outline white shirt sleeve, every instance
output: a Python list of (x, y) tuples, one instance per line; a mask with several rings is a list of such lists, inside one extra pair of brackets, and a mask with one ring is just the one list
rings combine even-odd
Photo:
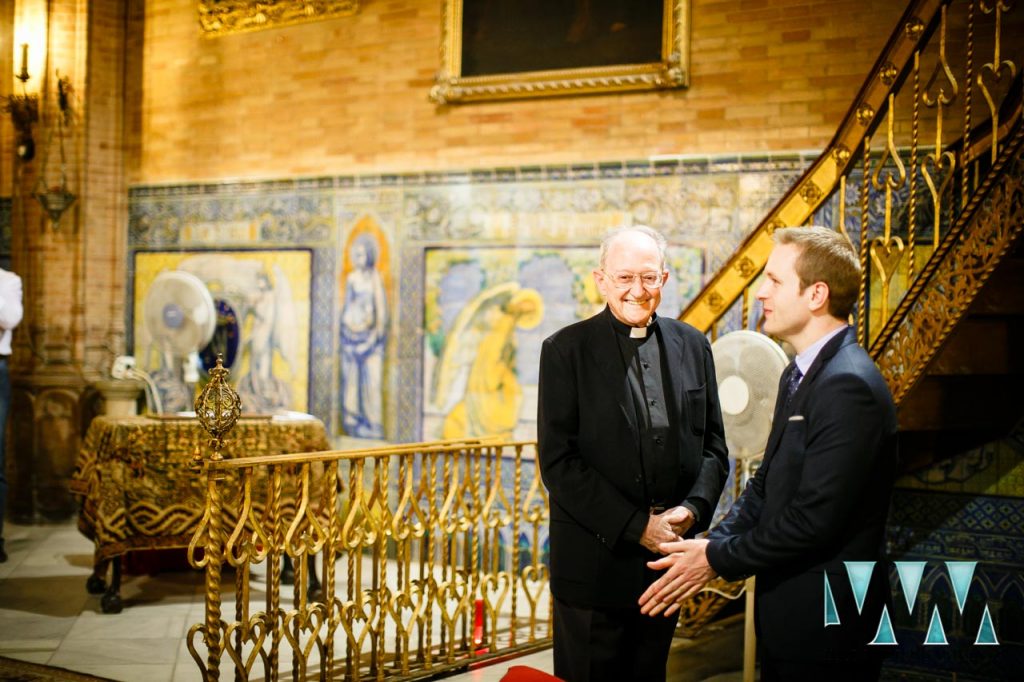
[(21, 321), (23, 316), (22, 293), (22, 285), (21, 278), (16, 274), (0, 270), (0, 330), (13, 330)]

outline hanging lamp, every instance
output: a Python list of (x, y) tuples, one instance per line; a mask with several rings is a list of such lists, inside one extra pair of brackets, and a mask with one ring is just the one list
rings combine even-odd
[[(60, 77), (58, 72), (57, 77), (59, 114), (56, 127), (51, 128), (34, 192), (35, 196), (49, 216), (54, 227), (58, 225), (62, 216), (75, 202), (77, 197), (68, 187), (66, 168), (66, 157), (64, 141), (66, 127), (70, 127), (72, 112), (70, 101), (72, 89), (69, 77)], [(46, 178), (46, 169), (51, 150), (54, 131), (57, 135), (60, 155), (60, 184), (48, 184)]]

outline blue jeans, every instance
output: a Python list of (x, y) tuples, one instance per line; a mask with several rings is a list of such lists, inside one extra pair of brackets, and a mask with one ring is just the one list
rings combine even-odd
[(11, 390), (7, 358), (0, 356), (0, 540), (3, 540), (3, 530), (7, 499), (7, 487), (5, 452), (6, 425), (11, 396)]

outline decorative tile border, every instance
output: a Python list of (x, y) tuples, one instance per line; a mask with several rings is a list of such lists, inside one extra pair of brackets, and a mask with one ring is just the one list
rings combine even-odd
[(538, 165), (460, 170), (334, 176), (248, 181), (231, 181), (205, 184), (191, 183), (182, 185), (166, 184), (137, 186), (130, 189), (129, 196), (131, 200), (153, 197), (235, 194), (249, 192), (263, 193), (298, 190), (393, 186), (398, 187), (503, 182), (567, 181), (631, 177), (656, 177), (670, 175), (702, 175), (719, 173), (803, 171), (818, 155), (808, 152), (788, 154), (751, 154), (725, 157), (703, 156), (678, 156), (648, 160), (613, 161), (566, 165)]

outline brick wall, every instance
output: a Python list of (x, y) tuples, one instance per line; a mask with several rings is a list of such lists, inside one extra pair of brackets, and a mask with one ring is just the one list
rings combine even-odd
[[(84, 4), (63, 0), (49, 4), (50, 68), (43, 103), (43, 119), (36, 130), (37, 158), (24, 167), (14, 200), (13, 266), (25, 278), (26, 319), (15, 340), (22, 345), (32, 342), (34, 350), (15, 353), (20, 366), (80, 363), (92, 377), (109, 368), (110, 357), (122, 344), (127, 198), (122, 149), (123, 74), (125, 17), (124, 3), (119, 0), (96, 0), (87, 15)], [(70, 80), (72, 117), (65, 131), (67, 185), (78, 199), (55, 227), (32, 196), (39, 173), (44, 173), (45, 186), (55, 186), (62, 180), (58, 134), (50, 135), (58, 120), (56, 73)]]
[(84, 154), (89, 161), (83, 177), (82, 195), (88, 199), (82, 206), (82, 223), (87, 232), (82, 244), (85, 288), (81, 301), (84, 335), (75, 340), (81, 345), (76, 354), (90, 368), (98, 367), (107, 372), (113, 355), (120, 353), (124, 335), (124, 318), (123, 305), (127, 232), (127, 192), (123, 153), (124, 124), (125, 24), (126, 16), (125, 3), (115, 0), (101, 0), (91, 3), (90, 30), (92, 37), (87, 43), (90, 77), (87, 108), (89, 114), (84, 135)]
[(376, 0), (365, 3), (357, 16), (211, 39), (200, 36), (194, 0), (155, 0), (146, 3), (137, 163), (128, 176), (131, 184), (468, 167), (641, 158), (649, 155), (819, 149), (827, 143), (903, 11), (904, 4), (873, 0), (692, 0), (691, 86), (689, 90), (471, 104), (439, 108), (426, 99), (439, 63), (441, 0)]

